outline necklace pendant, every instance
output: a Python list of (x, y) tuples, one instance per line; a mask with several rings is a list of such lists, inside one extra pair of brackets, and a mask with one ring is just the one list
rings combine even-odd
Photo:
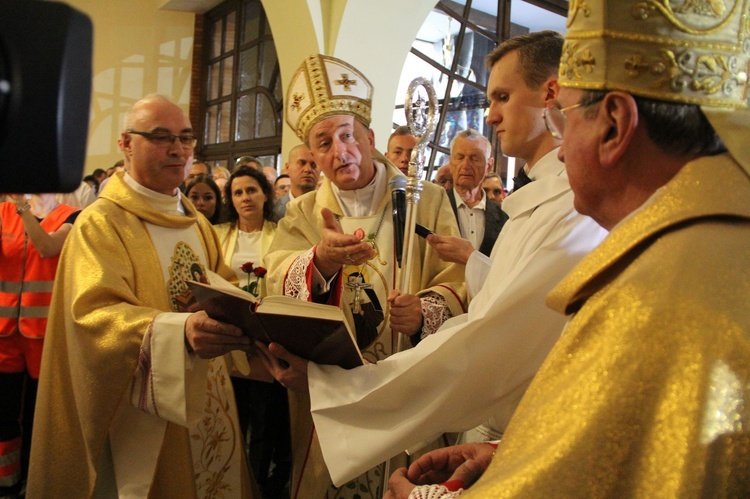
[(362, 297), (362, 290), (372, 288), (372, 284), (364, 282), (364, 279), (360, 272), (348, 276), (348, 281), (345, 285), (346, 288), (353, 290), (353, 299), (350, 305), (353, 314), (363, 314), (361, 303)]

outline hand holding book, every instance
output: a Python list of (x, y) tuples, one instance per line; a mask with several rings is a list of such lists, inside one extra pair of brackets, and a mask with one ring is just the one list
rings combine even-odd
[(277, 343), (272, 343), (268, 346), (260, 342), (256, 342), (256, 346), (265, 368), (270, 375), (286, 388), (302, 393), (308, 393), (308, 384), (307, 369), (309, 361), (305, 359), (289, 353), (284, 347)]
[(333, 306), (303, 301), (284, 296), (270, 296), (259, 300), (250, 294), (241, 290), (214, 273), (208, 272), (209, 285), (189, 280), (188, 285), (198, 301), (210, 317), (237, 326), (254, 341), (258, 341), (265, 345), (276, 341), (292, 354), (322, 364), (335, 364), (347, 369), (362, 365), (363, 361), (354, 337), (340, 309)]

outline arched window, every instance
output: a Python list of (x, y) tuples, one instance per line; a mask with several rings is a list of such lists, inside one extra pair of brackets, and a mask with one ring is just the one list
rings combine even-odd
[[(486, 84), (489, 74), (484, 62), (485, 56), (496, 47), (499, 42), (521, 34), (548, 29), (564, 32), (568, 2), (563, 0), (440, 0), (424, 22), (413, 44), (402, 71), (393, 119), (394, 127), (407, 124), (403, 109), (406, 90), (411, 80), (419, 76), (429, 79), (435, 88), (440, 106), (439, 119), (435, 135), (428, 147), (426, 157), (426, 178), (432, 179), (434, 170), (448, 162), (450, 143), (456, 133), (471, 127), (482, 133), (496, 146), (496, 139), (492, 133), (492, 127), (485, 124), (485, 111), (488, 106), (486, 98)], [(503, 157), (498, 147), (493, 147), (497, 172), (504, 178), (508, 167), (508, 158)]]
[(231, 168), (236, 158), (243, 156), (256, 156), (264, 164), (278, 168), (282, 131), (283, 95), (278, 60), (271, 30), (260, 0), (227, 0), (203, 16), (203, 34), (202, 80), (200, 114), (198, 155), (210, 163)]

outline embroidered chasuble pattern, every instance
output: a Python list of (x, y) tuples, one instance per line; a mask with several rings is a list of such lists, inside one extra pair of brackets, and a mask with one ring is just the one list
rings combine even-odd
[[(243, 451), (241, 446), (229, 376), (223, 357), (208, 360), (206, 385), (207, 397), (201, 413), (196, 418), (196, 423), (188, 427), (191, 447), (195, 484), (198, 497), (207, 498), (228, 497), (240, 493), (240, 474), (241, 460), (238, 453)], [(172, 311), (183, 312), (196, 300), (185, 284), (186, 280), (200, 280), (206, 273), (200, 258), (188, 242), (181, 240), (174, 245), (173, 253), (168, 259), (166, 290)], [(140, 409), (159, 415), (159, 410), (153, 390), (153, 373), (151, 369), (151, 350), (153, 330), (150, 326), (139, 357), (139, 368), (133, 385), (134, 391), (132, 397)]]
[(215, 232), (205, 218), (198, 216), (190, 202), (146, 190), (124, 174), (115, 174), (106, 191), (78, 219), (64, 246), (54, 288), (66, 292), (54, 293), (49, 315), (55, 326), (47, 336), (38, 400), (45, 410), (36, 413), (33, 445), (40, 451), (31, 455), (29, 495), (36, 497), (216, 497), (261, 497), (247, 471), (236, 421), (236, 408), (223, 357), (205, 361), (185, 347), (185, 325), (189, 315), (181, 312), (193, 299), (185, 291), (184, 280), (198, 278), (209, 269), (229, 279), (233, 273), (222, 261)]
[[(351, 234), (360, 228), (373, 239), (376, 256), (363, 265), (348, 265), (343, 268), (340, 277), (344, 283), (341, 300), (343, 310), (354, 325), (358, 344), (365, 359), (374, 363), (387, 357), (393, 353), (395, 339), (388, 326), (390, 304), (384, 299), (394, 287), (396, 273), (392, 219), (384, 215), (390, 211), (390, 202), (381, 210), (368, 217), (343, 217), (338, 220), (345, 233)], [(340, 487), (330, 486), (326, 493), (326, 499), (351, 499), (363, 497), (380, 497), (384, 493), (382, 489), (384, 465), (380, 464)]]
[[(236, 494), (239, 490), (233, 490), (232, 483), (239, 484), (236, 474), (239, 463), (236, 453), (242, 450), (237, 448), (238, 436), (238, 426), (232, 413), (233, 405), (230, 401), (232, 394), (228, 387), (228, 375), (225, 363), (221, 358), (209, 360), (207, 383), (208, 396), (203, 411), (203, 416), (197, 426), (189, 428), (195, 475), (195, 483), (199, 497), (208, 498)], [(196, 301), (185, 284), (185, 280), (200, 280), (205, 274), (205, 270), (192, 248), (182, 241), (175, 245), (174, 253), (169, 270), (170, 277), (167, 286), (172, 306), (175, 311), (185, 310), (181, 306)], [(235, 475), (230, 481), (228, 475)]]

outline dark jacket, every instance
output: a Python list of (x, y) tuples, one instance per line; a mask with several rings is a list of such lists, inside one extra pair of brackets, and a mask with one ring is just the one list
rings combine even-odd
[[(509, 218), (507, 214), (503, 211), (500, 206), (486, 198), (485, 217), (485, 228), (484, 237), (478, 250), (484, 255), (489, 256), (496, 240), (504, 224)], [(457, 205), (453, 188), (446, 191), (450, 202), (460, 228), (460, 222), (457, 211)]]

